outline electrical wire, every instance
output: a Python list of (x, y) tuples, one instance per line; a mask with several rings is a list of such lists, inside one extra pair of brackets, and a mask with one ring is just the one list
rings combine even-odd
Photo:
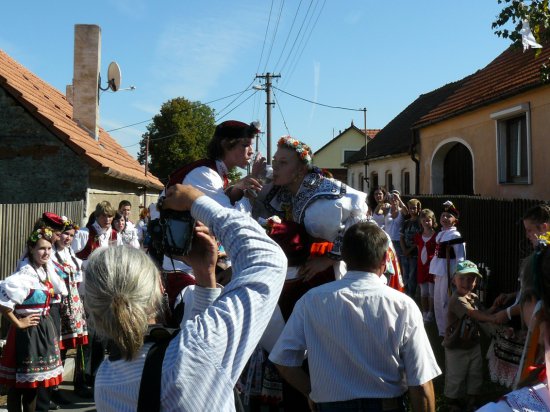
[(291, 135), (281, 108), (281, 106), (279, 103), (275, 92), (273, 92), (274, 99), (277, 107), (278, 107), (280, 113), (283, 120), (284, 125), (288, 135)]
[(267, 38), (267, 36), (271, 20), (271, 16), (274, 2), (274, 0), (272, 0), (271, 3), (269, 15), (268, 19), (268, 23), (266, 29), (266, 31), (264, 35), (264, 39), (261, 52), (260, 59), (259, 59), (257, 67), (256, 72), (258, 72), (262, 61), (263, 55), (264, 50)]
[[(326, 0), (324, 0), (323, 4), (321, 7), (313, 25), (309, 31), (309, 34), (306, 41), (303, 44), (303, 46), (292, 63), (290, 64), (288, 73), (285, 77), (285, 84), (288, 84), (297, 66), (308, 43), (321, 15), (326, 3)], [(300, 49), (300, 44), (297, 48)], [(311, 14), (314, 15), (315, 11)], [(302, 39), (306, 37), (304, 36)], [(310, 21), (311, 23), (311, 18)], [(309, 28), (309, 23), (308, 26)]]
[[(207, 105), (222, 100), (232, 97), (238, 94), (242, 94), (248, 90), (253, 81), (252, 82), (247, 88), (242, 91), (231, 94), (208, 102), (202, 103), (200, 104)], [(154, 118), (151, 118), (146, 120), (131, 124), (123, 126), (118, 128), (107, 130), (105, 131), (108, 133), (119, 130), (123, 129), (151, 121)]]
[(276, 25), (273, 34), (271, 44), (268, 55), (266, 59), (264, 68), (263, 72), (265, 73), (266, 71), (267, 65), (271, 56), (271, 53), (273, 49), (273, 47), (278, 29), (282, 12), (284, 5), (284, 0), (281, 0), (281, 5), (280, 7)]
[[(289, 39), (293, 29), (303, 0), (300, 0), (298, 7), (296, 11), (287, 36), (285, 40), (284, 44), (278, 59), (274, 67), (276, 68), (278, 67), (285, 50)], [(274, 72), (281, 72), (278, 70), (274, 70)]]
[(364, 111), (364, 109), (357, 109), (344, 107), (340, 106), (336, 106), (324, 104), (309, 100), (295, 95), (278, 88), (274, 86), (271, 87), (283, 93), (298, 99), (301, 100), (317, 105), (329, 108), (344, 110), (353, 111)]
[[(242, 96), (246, 91), (250, 90), (250, 88), (254, 82), (255, 80), (255, 78), (253, 78), (253, 79), (248, 85), (238, 96), (225, 106), (221, 109), (219, 111), (220, 114)], [(234, 110), (233, 108), (231, 111)]]
[(297, 41), (303, 28), (308, 15), (309, 15), (310, 10), (314, 0), (310, 0), (310, 3), (307, 10), (299, 30), (294, 40), (289, 53), (282, 66), (280, 72), (283, 72), (288, 60), (292, 54)]
[(255, 90), (254, 89), (253, 93), (244, 100), (222, 116), (217, 118), (216, 117), (216, 122), (218, 122), (243, 104), (256, 94), (259, 91)]

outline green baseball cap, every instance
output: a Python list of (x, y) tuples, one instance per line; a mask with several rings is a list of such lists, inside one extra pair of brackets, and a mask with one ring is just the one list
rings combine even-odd
[(482, 277), (476, 264), (468, 260), (462, 260), (457, 263), (457, 265), (456, 270), (453, 276), (463, 274), (473, 274), (480, 278), (482, 278)]

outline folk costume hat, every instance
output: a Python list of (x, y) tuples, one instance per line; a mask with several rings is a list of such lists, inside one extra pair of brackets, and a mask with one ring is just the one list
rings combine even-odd
[(234, 120), (228, 120), (217, 125), (214, 134), (214, 139), (222, 140), (226, 139), (252, 138), (260, 132), (260, 122), (253, 122), (249, 124), (240, 121)]
[(451, 201), (447, 200), (444, 204), (443, 202), (444, 211), (450, 214), (456, 218), (457, 219), (459, 219), (459, 211)]
[(462, 261), (458, 261), (456, 270), (453, 276), (464, 274), (472, 274), (480, 278), (482, 278), (482, 277), (476, 264), (468, 260), (460, 260)]
[(62, 230), (65, 228), (65, 224), (63, 220), (63, 218), (56, 214), (51, 212), (44, 212), (42, 216), (42, 219), (46, 226), (50, 227), (55, 230)]

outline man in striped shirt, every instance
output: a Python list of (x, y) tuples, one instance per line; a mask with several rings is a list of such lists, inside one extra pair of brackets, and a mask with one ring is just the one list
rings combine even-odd
[[(282, 334), (269, 357), (277, 366), (283, 377), (307, 397), (312, 410), (335, 411), (346, 407), (350, 410), (387, 411), (406, 411), (403, 394), (408, 391), (413, 411), (435, 411), (435, 403), (432, 379), (441, 374), (424, 328), (422, 316), (416, 304), (410, 297), (387, 286), (380, 278), (384, 272), (389, 239), (382, 230), (370, 222), (362, 222), (350, 227), (343, 238), (342, 256), (347, 265), (348, 271), (344, 278), (312, 289), (299, 300)], [(307, 354), (310, 376), (300, 367)]]

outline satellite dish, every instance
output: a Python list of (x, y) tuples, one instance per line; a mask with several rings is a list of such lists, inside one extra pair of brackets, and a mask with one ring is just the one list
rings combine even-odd
[(115, 92), (120, 89), (121, 79), (121, 73), (120, 68), (116, 62), (111, 62), (108, 67), (108, 87), (114, 92)]

